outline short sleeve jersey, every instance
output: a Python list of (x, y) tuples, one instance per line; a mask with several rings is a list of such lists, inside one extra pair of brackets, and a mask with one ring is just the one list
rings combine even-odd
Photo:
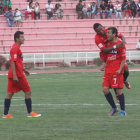
[(10, 52), (10, 65), (8, 73), (8, 78), (13, 78), (13, 74), (11, 66), (11, 61), (14, 61), (15, 62), (15, 66), (17, 77), (23, 77), (24, 76), (23, 69), (23, 57), (22, 53), (20, 49), (20, 48), (21, 47), (16, 44), (14, 44), (11, 49)]

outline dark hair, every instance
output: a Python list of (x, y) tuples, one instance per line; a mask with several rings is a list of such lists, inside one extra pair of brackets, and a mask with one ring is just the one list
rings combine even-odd
[(103, 26), (99, 23), (95, 23), (93, 26), (94, 30), (96, 30), (96, 28), (100, 27), (98, 26)]
[(17, 31), (16, 33), (15, 31), (14, 38), (15, 43), (17, 38), (19, 39), (21, 34), (22, 35), (25, 33), (21, 31)]
[(112, 31), (112, 34), (116, 34), (115, 35), (117, 38), (118, 31), (116, 27), (110, 27), (107, 29)]

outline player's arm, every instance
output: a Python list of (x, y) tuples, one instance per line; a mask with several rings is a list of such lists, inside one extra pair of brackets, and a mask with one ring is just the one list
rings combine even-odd
[(13, 74), (13, 80), (17, 82), (18, 82), (18, 78), (16, 72), (15, 64), (16, 62), (15, 61), (11, 61), (11, 67)]
[(27, 77), (28, 76), (31, 74), (24, 68), (23, 67), (23, 71)]
[(119, 37), (122, 41), (123, 45), (127, 44), (124, 36), (120, 33), (118, 33), (117, 37), (118, 35), (118, 39)]
[(13, 75), (13, 80), (17, 82), (18, 82), (18, 78), (16, 72), (16, 64), (18, 53), (18, 49), (12, 49), (10, 53), (11, 60), (10, 63)]
[(117, 74), (120, 74), (125, 65), (126, 59), (126, 51), (125, 46), (121, 48), (120, 51), (121, 62), (119, 70), (116, 71)]
[(126, 60), (122, 60), (120, 65), (120, 69), (116, 71), (116, 74), (120, 74), (125, 64)]
[(124, 44), (122, 43), (118, 43), (120, 44), (115, 45), (112, 47), (107, 48), (105, 44), (100, 41), (101, 40), (96, 39), (95, 41), (96, 45), (100, 48), (99, 49), (105, 53), (109, 53), (111, 51), (115, 49), (121, 48)]

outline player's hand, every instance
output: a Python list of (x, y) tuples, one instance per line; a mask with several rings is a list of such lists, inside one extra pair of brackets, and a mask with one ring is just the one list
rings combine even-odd
[(13, 76), (13, 80), (16, 82), (18, 82), (18, 77), (17, 76)]
[(121, 72), (122, 71), (118, 70), (117, 69), (116, 74), (120, 74)]
[(29, 72), (25, 70), (24, 72), (26, 76), (29, 76), (31, 74)]

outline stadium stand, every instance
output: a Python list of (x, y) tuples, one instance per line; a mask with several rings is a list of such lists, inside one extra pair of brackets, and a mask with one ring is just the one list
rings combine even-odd
[[(0, 15), (0, 51), (1, 54), (8, 54), (11, 46), (13, 43), (13, 35), (15, 31), (20, 30), (25, 32), (25, 39), (26, 39), (25, 43), (22, 48), (22, 51), (28, 53), (33, 53), (44, 52), (42, 53), (55, 52), (90, 52), (99, 51), (94, 41), (95, 32), (94, 32), (92, 27), (95, 22), (98, 22), (102, 24), (106, 27), (112, 26), (116, 26), (121, 33), (125, 36), (127, 43), (126, 48), (127, 46), (127, 51), (136, 50), (136, 44), (140, 38), (140, 20), (139, 18), (129, 19), (99, 19), (99, 15), (98, 14), (96, 19), (82, 19), (78, 20), (77, 18), (77, 14), (75, 9), (78, 2), (79, 1), (75, 1), (71, 0), (72, 1), (65, 0), (62, 2), (52, 2), (54, 6), (57, 3), (61, 3), (62, 6), (64, 10), (64, 16), (62, 20), (47, 20), (47, 17), (45, 13), (45, 4), (48, 2), (45, 0), (41, 0), (39, 1), (41, 9), (41, 20), (31, 20), (31, 15), (28, 20), (25, 20), (25, 10), (28, 4), (29, 3), (24, 0), (12, 0), (12, 6), (13, 12), (17, 7), (21, 12), (22, 10), (23, 18), (23, 26), (21, 27), (17, 27), (13, 26), (12, 28), (8, 27), (7, 23), (4, 16)], [(92, 1), (89, 0), (84, 3), (88, 4)]]

